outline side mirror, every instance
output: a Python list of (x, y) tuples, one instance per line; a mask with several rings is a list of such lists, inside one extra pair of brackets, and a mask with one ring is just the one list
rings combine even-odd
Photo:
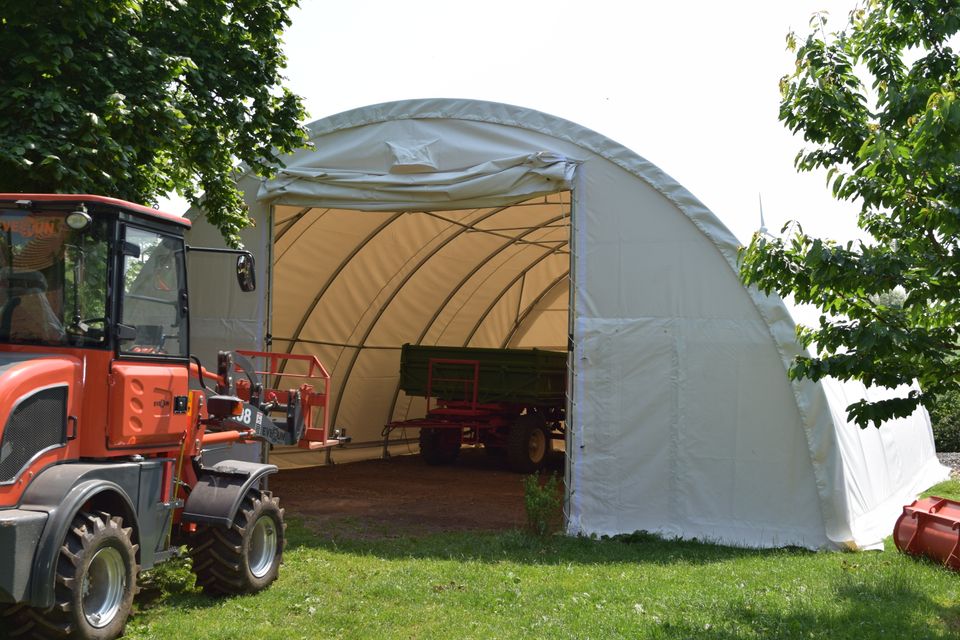
[(238, 256), (236, 266), (237, 279), (240, 289), (245, 292), (251, 292), (256, 289), (255, 270), (255, 262), (251, 253), (243, 253)]

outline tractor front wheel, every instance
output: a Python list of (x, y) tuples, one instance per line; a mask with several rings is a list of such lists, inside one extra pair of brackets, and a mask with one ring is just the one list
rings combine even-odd
[(458, 457), (461, 447), (461, 431), (456, 428), (421, 428), (419, 438), (420, 454), (428, 465), (435, 466), (452, 463)]
[(45, 640), (77, 639), (82, 640), (112, 640), (122, 635), (132, 607), (138, 569), (136, 558), (137, 545), (132, 543), (132, 529), (123, 527), (123, 518), (100, 512), (79, 512), (74, 518), (62, 544), (56, 567), (55, 590), (55, 603), (52, 609), (46, 611), (28, 607), (11, 607), (3, 617), (11, 637), (37, 638)]
[(507, 455), (510, 469), (519, 473), (531, 473), (541, 468), (546, 461), (552, 449), (552, 440), (550, 432), (542, 415), (534, 413), (521, 415), (515, 421), (511, 427), (508, 436)]
[(197, 585), (210, 595), (230, 595), (256, 592), (266, 588), (277, 578), (285, 542), (284, 510), (280, 508), (278, 499), (268, 492), (250, 488), (245, 496), (230, 528), (218, 526), (201, 526), (193, 536), (193, 544), (190, 549)]

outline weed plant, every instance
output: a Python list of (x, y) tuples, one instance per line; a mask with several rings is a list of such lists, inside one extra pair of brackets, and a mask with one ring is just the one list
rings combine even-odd
[(552, 474), (543, 482), (538, 472), (524, 477), (524, 501), (528, 530), (536, 536), (545, 536), (558, 530), (562, 519), (560, 485), (556, 474)]

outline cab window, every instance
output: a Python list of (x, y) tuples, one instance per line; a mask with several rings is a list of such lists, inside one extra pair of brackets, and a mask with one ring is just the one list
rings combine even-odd
[(83, 347), (99, 347), (106, 344), (106, 325), (107, 275), (109, 259), (108, 226), (104, 220), (96, 220), (84, 230), (73, 230), (64, 222), (65, 214), (62, 210), (47, 210), (41, 207), (34, 210), (14, 209), (0, 209), (0, 342)]
[(184, 240), (134, 227), (126, 227), (122, 279), (121, 322), (124, 326), (119, 345), (121, 353), (152, 356), (165, 356), (187, 357), (187, 325), (185, 313), (185, 292), (183, 266)]

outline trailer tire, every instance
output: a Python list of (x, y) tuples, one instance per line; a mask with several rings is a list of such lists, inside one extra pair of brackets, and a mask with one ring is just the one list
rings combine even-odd
[(132, 542), (132, 529), (123, 527), (123, 518), (102, 512), (79, 512), (74, 518), (62, 544), (56, 567), (54, 607), (47, 610), (15, 605), (9, 608), (0, 619), (0, 625), (7, 625), (9, 637), (39, 638), (45, 640), (77, 639), (82, 640), (112, 640), (122, 635), (131, 611), (135, 594), (138, 569), (136, 558), (138, 546)]
[(245, 495), (230, 528), (203, 524), (192, 537), (189, 552), (192, 559), (197, 586), (210, 595), (231, 595), (257, 592), (266, 588), (277, 578), (285, 542), (284, 510), (279, 506), (279, 500), (269, 492), (251, 488)]
[(520, 415), (511, 426), (508, 436), (507, 452), (508, 462), (511, 470), (518, 473), (531, 473), (541, 468), (545, 463), (552, 449), (552, 439), (544, 417), (538, 413)]
[(428, 465), (435, 466), (449, 464), (455, 461), (459, 455), (461, 447), (460, 431), (453, 428), (421, 428), (419, 436), (420, 455)]

